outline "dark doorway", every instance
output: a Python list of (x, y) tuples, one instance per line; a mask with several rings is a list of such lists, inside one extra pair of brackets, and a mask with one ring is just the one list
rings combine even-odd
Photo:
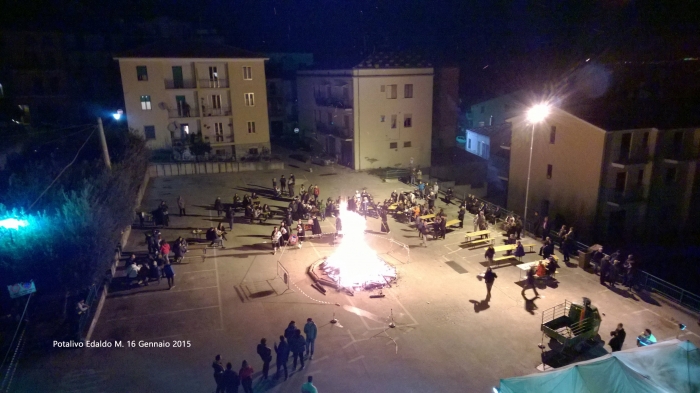
[(172, 67), (173, 75), (173, 82), (174, 88), (184, 88), (184, 84), (182, 67), (180, 66), (174, 66)]
[(627, 133), (622, 135), (621, 143), (620, 148), (620, 160), (625, 160), (629, 159), (631, 144), (631, 133)]

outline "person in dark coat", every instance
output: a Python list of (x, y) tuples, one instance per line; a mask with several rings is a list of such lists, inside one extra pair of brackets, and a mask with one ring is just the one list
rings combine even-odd
[(484, 280), (486, 284), (487, 292), (486, 301), (490, 300), (492, 286), (493, 286), (494, 282), (497, 277), (496, 272), (495, 274), (489, 266), (486, 271), (484, 275)]
[(622, 346), (626, 337), (626, 333), (623, 327), (623, 323), (619, 323), (615, 331), (611, 331), (610, 335), (612, 336), (608, 344), (611, 348), (613, 352), (622, 350)]
[(521, 242), (522, 241), (517, 241), (517, 243), (516, 248), (514, 252), (514, 256), (518, 258), (519, 261), (522, 261), (522, 258), (525, 254), (524, 248)]
[(275, 378), (276, 379), (280, 377), (280, 370), (284, 367), (284, 376), (286, 381), (288, 377), (287, 365), (290, 352), (289, 344), (285, 340), (285, 336), (280, 336), (280, 344), (275, 343), (274, 346), (275, 353), (277, 354), (276, 365), (277, 363), (277, 370)]
[(257, 353), (261, 358), (263, 362), (262, 375), (262, 380), (267, 380), (268, 378), (270, 362), (272, 361), (271, 350), (266, 344), (266, 339), (263, 337), (257, 347)]
[(539, 294), (538, 294), (535, 282), (535, 272), (534, 268), (530, 268), (527, 273), (527, 287), (522, 291), (524, 292), (528, 287), (533, 289), (534, 292), (536, 297), (539, 298)]
[(214, 369), (214, 377), (216, 385), (216, 393), (225, 393), (222, 377), (224, 372), (224, 369), (221, 360), (221, 356), (217, 354), (212, 364), (212, 368)]
[(446, 225), (447, 221), (446, 217), (443, 216), (441, 219), (439, 229), (440, 236), (442, 239), (446, 239)]
[(320, 235), (322, 234), (322, 230), (319, 222), (317, 217), (315, 215), (311, 217), (313, 222), (312, 233), (314, 235)]
[(612, 266), (611, 263), (610, 258), (609, 256), (605, 256), (601, 259), (600, 268), (600, 274), (599, 281), (601, 285), (606, 285), (606, 280)]
[(283, 174), (280, 178), (280, 183), (282, 196), (283, 195), (287, 193), (287, 180)]
[(250, 366), (246, 360), (243, 360), (242, 365), (239, 371), (239, 375), (240, 381), (245, 393), (253, 393), (252, 384), (252, 376), (254, 372), (253, 368)]
[(294, 334), (297, 329), (296, 324), (295, 326), (295, 321), (290, 321), (290, 322), (284, 332), (284, 336), (287, 340), (289, 344), (290, 346), (291, 344), (291, 340), (294, 336)]
[(388, 224), (387, 210), (384, 208), (380, 208), (379, 213), (381, 220), (381, 232), (388, 233), (390, 233), (390, 230)]
[(466, 210), (464, 206), (461, 206), (459, 209), (458, 216), (459, 222), (460, 220), (459, 227), (459, 228), (463, 228), (463, 224), (465, 216)]
[(226, 370), (223, 372), (222, 379), (223, 384), (225, 389), (225, 393), (238, 393), (238, 389), (240, 384), (239, 375), (232, 369), (232, 365), (229, 361), (226, 366)]
[(485, 258), (486, 258), (488, 262), (488, 266), (490, 269), (490, 265), (493, 263), (493, 259), (495, 255), (495, 249), (492, 247), (494, 246), (489, 245), (489, 246), (485, 252)]
[(304, 362), (304, 353), (306, 345), (306, 341), (300, 330), (296, 329), (292, 338), (289, 343), (290, 349), (292, 353), (293, 359), (292, 371), (296, 370), (297, 363), (297, 359), (299, 359), (302, 371), (305, 367)]
[(182, 216), (186, 216), (186, 206), (184, 198), (181, 196), (179, 196), (177, 200), (177, 204), (179, 208), (179, 214), (182, 218)]
[(223, 204), (220, 197), (217, 197), (215, 201), (214, 206), (215, 210), (217, 210), (217, 216), (221, 216), (221, 214), (223, 210)]
[(226, 209), (225, 216), (229, 224), (229, 228), (231, 232), (233, 228), (235, 214), (234, 213), (234, 209), (231, 207), (230, 207)]

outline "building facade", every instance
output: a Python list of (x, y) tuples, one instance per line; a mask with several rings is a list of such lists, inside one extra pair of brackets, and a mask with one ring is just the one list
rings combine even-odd
[(378, 53), (351, 69), (303, 71), (298, 72), (299, 118), (300, 126), (311, 133), (328, 154), (335, 156), (341, 164), (357, 170), (377, 168), (408, 168), (412, 166), (429, 167), (431, 162), (431, 140), (433, 121), (433, 69), (429, 63), (414, 57), (401, 60), (394, 55)]
[(174, 149), (186, 155), (188, 147), (195, 140), (207, 141), (211, 146), (213, 155), (226, 159), (242, 159), (269, 154), (270, 148), (265, 62), (266, 58), (256, 54), (219, 44), (192, 41), (171, 45), (151, 45), (114, 57), (119, 61), (126, 113), (129, 127), (143, 135), (152, 149)]

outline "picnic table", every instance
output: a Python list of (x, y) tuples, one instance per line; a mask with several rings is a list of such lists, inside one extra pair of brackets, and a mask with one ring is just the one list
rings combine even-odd
[[(514, 251), (518, 245), (514, 244), (506, 244), (508, 245), (504, 245), (496, 246), (494, 247), (494, 251), (498, 252), (507, 251)], [(523, 248), (527, 247), (529, 248), (529, 252), (534, 252), (534, 247), (537, 245), (533, 244), (523, 244)]]
[(472, 237), (476, 237), (478, 236), (482, 238), (486, 235), (486, 238), (490, 237), (490, 231), (488, 230), (482, 230), (478, 231), (472, 232), (467, 232), (465, 235), (466, 241), (468, 242), (470, 241)]
[(421, 218), (419, 219), (426, 221), (434, 219), (436, 215), (434, 214), (429, 214), (418, 217)]
[[(541, 262), (545, 263), (545, 265), (549, 262), (546, 258), (545, 260), (541, 260), (530, 262), (519, 264), (517, 266), (520, 270), (520, 280), (522, 280), (522, 276), (523, 272), (527, 272), (531, 268), (536, 266)], [(556, 256), (554, 257), (555, 261), (558, 261), (558, 258)]]
[(399, 206), (395, 203), (393, 204), (391, 204), (387, 209), (387, 210), (392, 211), (396, 211), (398, 207)]
[(446, 222), (446, 227), (449, 227), (457, 225), (461, 222), (460, 221), (459, 219), (453, 219)]

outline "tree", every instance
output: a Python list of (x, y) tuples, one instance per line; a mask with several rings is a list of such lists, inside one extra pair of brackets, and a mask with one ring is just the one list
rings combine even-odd
[(190, 145), (190, 151), (194, 156), (199, 157), (211, 152), (212, 149), (210, 143), (199, 140), (197, 141), (196, 141)]

